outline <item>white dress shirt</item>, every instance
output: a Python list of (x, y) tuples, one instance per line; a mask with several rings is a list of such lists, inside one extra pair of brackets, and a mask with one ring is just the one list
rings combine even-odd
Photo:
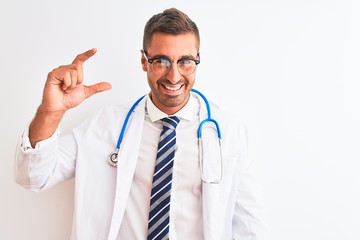
[[(170, 223), (169, 235), (171, 240), (182, 239), (203, 239), (202, 220), (202, 202), (201, 179), (198, 160), (198, 153), (196, 133), (199, 123), (199, 104), (197, 99), (191, 97), (187, 105), (174, 115), (180, 118), (180, 122), (176, 128), (177, 148), (175, 155), (173, 171), (173, 179), (171, 192)], [(158, 141), (162, 128), (161, 119), (168, 115), (159, 110), (152, 102), (149, 96), (146, 101), (146, 112), (139, 156), (123, 221), (119, 233), (118, 239), (145, 239), (147, 235), (147, 230), (151, 191)]]

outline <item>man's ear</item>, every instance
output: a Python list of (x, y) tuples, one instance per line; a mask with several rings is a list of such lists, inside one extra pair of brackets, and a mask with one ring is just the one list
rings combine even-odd
[(141, 50), (141, 63), (143, 71), (147, 72), (148, 68), (147, 70), (147, 61), (144, 55), (145, 54), (143, 50)]

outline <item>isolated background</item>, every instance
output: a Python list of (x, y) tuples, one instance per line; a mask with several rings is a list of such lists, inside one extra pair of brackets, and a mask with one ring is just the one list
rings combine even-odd
[(59, 65), (70, 63), (77, 54), (93, 47), (98, 48), (98, 53), (85, 64), (85, 82), (90, 84), (99, 81), (110, 81), (113, 86), (112, 91), (100, 94), (86, 101), (78, 108), (67, 113), (61, 126), (64, 132), (94, 113), (104, 104), (115, 104), (135, 98), (149, 91), (145, 74), (140, 67), (140, 53), (144, 23), (154, 14), (173, 6), (183, 10), (197, 23), (201, 33), (201, 63), (198, 69), (196, 88), (204, 92), (206, 96), (245, 120), (249, 129), (250, 153), (258, 170), (267, 208), (272, 240), (360, 240), (360, 93), (360, 8), (359, 1), (341, 0), (300, 0), (206, 1), (161, 1), (69, 0), (57, 1), (35, 0), (29, 1), (11, 0), (0, 0), (0, 79), (1, 83), (0, 206), (0, 239), (61, 240), (69, 238), (72, 216), (73, 181), (66, 182), (42, 193), (37, 194), (26, 191), (13, 182), (13, 159), (16, 143), (23, 130), (32, 118), (41, 99), (42, 89), (48, 72)]

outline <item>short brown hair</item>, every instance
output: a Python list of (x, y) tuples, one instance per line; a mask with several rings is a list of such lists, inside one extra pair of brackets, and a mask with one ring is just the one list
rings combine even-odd
[(196, 25), (186, 14), (175, 8), (171, 8), (165, 10), (161, 13), (155, 15), (151, 17), (148, 21), (145, 26), (143, 38), (143, 50), (147, 52), (147, 48), (150, 44), (152, 35), (156, 32), (160, 32), (165, 33), (176, 35), (190, 32), (195, 34), (197, 39), (198, 43), (196, 47), (199, 49), (200, 41), (199, 31)]

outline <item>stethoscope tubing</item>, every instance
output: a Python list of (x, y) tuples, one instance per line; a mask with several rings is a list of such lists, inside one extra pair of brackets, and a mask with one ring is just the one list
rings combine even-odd
[(128, 124), (129, 119), (132, 113), (138, 104), (146, 95), (143, 95), (134, 103), (128, 112), (125, 119), (120, 133), (116, 147), (117, 153), (120, 149), (120, 148), (126, 129), (126, 128)]
[(221, 133), (220, 128), (218, 122), (214, 119), (212, 119), (211, 115), (211, 111), (209, 102), (205, 96), (200, 92), (197, 90), (193, 89), (190, 91), (197, 93), (204, 101), (206, 106), (208, 117), (201, 122), (198, 129), (197, 134), (198, 139), (201, 139), (202, 137), (202, 129), (204, 124), (208, 122), (212, 122), (216, 126), (218, 138), (221, 139)]
[[(203, 100), (206, 106), (207, 112), (207, 118), (201, 121), (198, 128), (197, 134), (198, 140), (199, 153), (199, 157), (201, 172), (202, 180), (204, 183), (215, 184), (219, 184), (222, 179), (223, 172), (223, 168), (221, 148), (221, 133), (219, 125), (217, 121), (211, 117), (211, 113), (210, 104), (206, 97), (202, 93), (195, 89), (191, 89), (191, 91), (199, 95)], [(204, 124), (208, 123), (210, 122), (215, 125), (219, 142), (221, 171), (218, 179), (212, 180), (207, 180), (204, 175), (203, 168), (203, 164), (202, 131)], [(118, 152), (119, 154), (121, 144), (125, 134), (126, 128), (128, 124), (131, 115), (136, 107), (139, 103), (146, 95), (143, 95), (133, 104), (127, 114), (123, 123), (117, 143), (115, 152), (111, 153), (108, 159), (108, 163), (113, 167), (117, 167), (118, 159)]]
[[(197, 94), (203, 99), (206, 106), (207, 112), (207, 118), (202, 121), (199, 126), (197, 133), (197, 136), (200, 140), (202, 137), (202, 129), (204, 124), (208, 122), (213, 122), (216, 127), (217, 131), (218, 137), (220, 140), (222, 138), (220, 128), (218, 122), (211, 117), (211, 111), (209, 102), (205, 96), (199, 91), (195, 89), (191, 89), (191, 91), (196, 93)], [(117, 151), (119, 151), (126, 129), (129, 120), (132, 113), (138, 104), (146, 95), (143, 95), (133, 104), (128, 112), (123, 124), (117, 143), (116, 148)]]

